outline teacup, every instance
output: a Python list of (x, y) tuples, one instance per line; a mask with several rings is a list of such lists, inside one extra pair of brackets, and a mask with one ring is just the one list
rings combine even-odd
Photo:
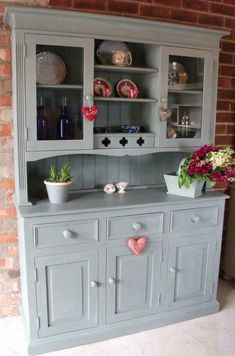
[(127, 187), (128, 183), (129, 182), (120, 182), (116, 184), (117, 190), (118, 188), (118, 193), (123, 193), (121, 194), (126, 193), (125, 188)]

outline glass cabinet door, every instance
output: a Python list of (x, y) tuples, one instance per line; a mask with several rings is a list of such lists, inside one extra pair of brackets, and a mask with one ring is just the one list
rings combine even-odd
[(85, 119), (82, 114), (82, 106), (88, 106), (85, 96), (93, 94), (93, 41), (89, 39), (72, 37), (39, 35), (26, 35), (26, 104), (27, 142), (27, 151), (64, 150), (87, 149), (93, 147), (93, 141), (92, 136), (93, 128), (93, 124)]
[(161, 61), (162, 65), (161, 78), (161, 93), (159, 107), (159, 145), (169, 147), (198, 146), (208, 142), (211, 138), (210, 136), (211, 102), (212, 101), (211, 94), (213, 63), (211, 54), (205, 51), (201, 51), (166, 47), (161, 50)]

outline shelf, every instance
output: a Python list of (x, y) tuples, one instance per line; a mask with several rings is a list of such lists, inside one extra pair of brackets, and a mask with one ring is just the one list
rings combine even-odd
[(49, 85), (51, 84), (47, 85), (43, 85), (37, 84), (37, 88), (48, 89), (65, 89), (78, 90), (82, 90), (83, 88), (83, 86), (81, 85), (77, 85), (63, 84)]
[(94, 65), (95, 71), (105, 71), (116, 72), (135, 73), (144, 74), (153, 73), (158, 73), (158, 68), (146, 68), (142, 67), (124, 66), (105, 65)]
[(201, 90), (188, 90), (184, 89), (186, 90), (169, 89), (168, 88), (168, 93), (172, 93), (183, 94), (201, 94), (204, 92)]
[(172, 103), (171, 108), (186, 107), (190, 107), (188, 108), (193, 107), (191, 108), (195, 107), (202, 108), (202, 105), (196, 104), (173, 104)]
[(157, 99), (149, 98), (131, 98), (113, 97), (94, 97), (95, 102), (96, 101), (100, 101), (117, 102), (123, 102), (140, 103), (157, 103), (158, 101)]

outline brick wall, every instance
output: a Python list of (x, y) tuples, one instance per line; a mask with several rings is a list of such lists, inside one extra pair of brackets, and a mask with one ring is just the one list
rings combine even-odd
[(125, 16), (139, 17), (148, 19), (179, 23), (227, 30), (231, 31), (231, 35), (222, 40), (221, 46), (218, 93), (217, 112), (216, 139), (217, 145), (235, 145), (235, 0), (217, 0), (213, 1), (199, 0), (18, 0), (14, 1), (6, 0), (0, 2), (0, 112), (0, 316), (13, 315), (18, 314), (18, 308), (20, 300), (19, 293), (19, 274), (18, 251), (16, 224), (16, 214), (12, 199), (12, 195), (14, 191), (13, 160), (12, 133), (12, 113), (11, 104), (12, 100), (11, 71), (10, 31), (3, 26), (2, 19), (5, 6), (10, 5), (40, 6), (118, 15)]

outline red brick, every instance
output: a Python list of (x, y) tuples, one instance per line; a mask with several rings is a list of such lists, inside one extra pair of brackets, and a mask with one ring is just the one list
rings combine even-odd
[(3, 96), (1, 97), (0, 98), (0, 107), (11, 107), (12, 101), (12, 100), (11, 96)]
[(154, 18), (168, 19), (170, 16), (170, 9), (153, 5), (142, 5), (141, 3), (140, 8), (140, 15), (141, 17)]
[(11, 269), (6, 273), (8, 273), (8, 277), (11, 279), (14, 279), (19, 277), (20, 275), (20, 270), (18, 269)]
[(186, 22), (195, 23), (197, 22), (197, 16), (198, 16), (197, 12), (190, 11), (178, 9), (172, 9), (171, 12), (171, 17), (172, 19), (180, 21), (186, 23)]
[(181, 5), (181, 0), (166, 0), (168, 1), (164, 0), (152, 0), (152, 3), (157, 4), (163, 5), (171, 7), (180, 7)]
[(235, 76), (235, 66), (223, 65), (220, 66), (220, 71), (221, 75), (233, 77)]
[(10, 61), (11, 59), (11, 52), (9, 48), (0, 48), (0, 60), (5, 61)]
[(0, 38), (1, 48), (10, 47), (10, 32), (8, 33), (2, 33), (0, 34)]
[(231, 86), (234, 90), (235, 86), (235, 78), (232, 78), (231, 81)]
[[(223, 0), (224, 3), (226, 3), (234, 5), (235, 3), (235, 1), (233, 0)], [(219, 2), (219, 0), (214, 0), (217, 2)]]
[(129, 15), (137, 15), (138, 13), (139, 7), (138, 3), (131, 2), (127, 1), (111, 0), (109, 0), (108, 5), (108, 9), (110, 12), (114, 12)]
[(9, 245), (7, 249), (7, 255), (11, 257), (15, 257), (18, 256), (18, 246), (14, 244), (15, 245)]
[(217, 124), (216, 127), (216, 135), (221, 134), (225, 134), (226, 132), (226, 125), (222, 124)]
[(2, 109), (0, 109), (0, 121), (4, 122), (8, 122), (12, 121), (12, 109), (6, 108)]
[(230, 102), (228, 101), (217, 101), (217, 110), (220, 111), (228, 111), (230, 107)]
[(229, 53), (227, 53), (221, 52), (219, 58), (219, 62), (222, 63), (229, 64), (233, 64), (233, 55)]
[(14, 243), (17, 242), (17, 234), (15, 233), (0, 233), (0, 244), (10, 243)]
[(15, 187), (15, 185), (14, 180), (10, 179), (3, 179), (5, 180), (0, 180), (0, 190), (1, 188), (10, 189), (14, 189)]
[(71, 8), (72, 4), (72, 0), (50, 0), (49, 3), (49, 7), (67, 8)]
[(76, 9), (83, 10), (103, 11), (105, 10), (107, 1), (105, 0), (74, 0), (72, 6), (72, 7)]
[(225, 18), (225, 27), (232, 28), (230, 29), (235, 29), (235, 19), (233, 18)]
[(231, 88), (231, 78), (227, 77), (219, 77), (218, 82), (218, 87), (221, 88)]
[(12, 136), (12, 125), (10, 124), (0, 124), (0, 136)]
[(235, 51), (235, 42), (233, 41), (234, 42), (230, 41), (226, 41), (222, 40), (222, 50), (226, 52), (230, 52), (234, 53)]
[(217, 112), (216, 118), (216, 122), (219, 123), (224, 123), (235, 122), (235, 113), (229, 112)]
[(0, 218), (16, 218), (16, 211), (15, 207), (8, 207), (6, 208), (0, 207)]
[(205, 14), (200, 14), (200, 13), (198, 14), (199, 24), (217, 27), (223, 27), (224, 20), (222, 16), (213, 15)]
[(12, 80), (10, 79), (5, 79), (3, 82), (3, 94), (11, 94), (12, 92)]
[(6, 63), (4, 64), (0, 64), (0, 76), (3, 77), (11, 77), (11, 64)]
[(234, 100), (234, 90), (224, 89), (219, 89), (218, 92), (218, 98), (221, 99)]
[(211, 3), (210, 6), (210, 12), (213, 13), (221, 14), (231, 16), (233, 16), (235, 12), (234, 9), (235, 9), (234, 6), (227, 5), (225, 4), (221, 4)]
[(220, 136), (216, 136), (216, 137), (215, 141), (216, 145), (224, 146), (229, 145), (234, 146), (235, 144), (235, 135), (230, 136), (226, 135), (222, 135)]
[(235, 124), (228, 124), (227, 126), (226, 133), (232, 135), (230, 134), (235, 134)]
[(185, 8), (198, 11), (204, 11), (208, 12), (209, 8), (209, 5), (207, 1), (197, 0), (183, 0), (183, 8)]
[(5, 195), (5, 203), (8, 204), (13, 204), (13, 202), (14, 190), (8, 190)]

